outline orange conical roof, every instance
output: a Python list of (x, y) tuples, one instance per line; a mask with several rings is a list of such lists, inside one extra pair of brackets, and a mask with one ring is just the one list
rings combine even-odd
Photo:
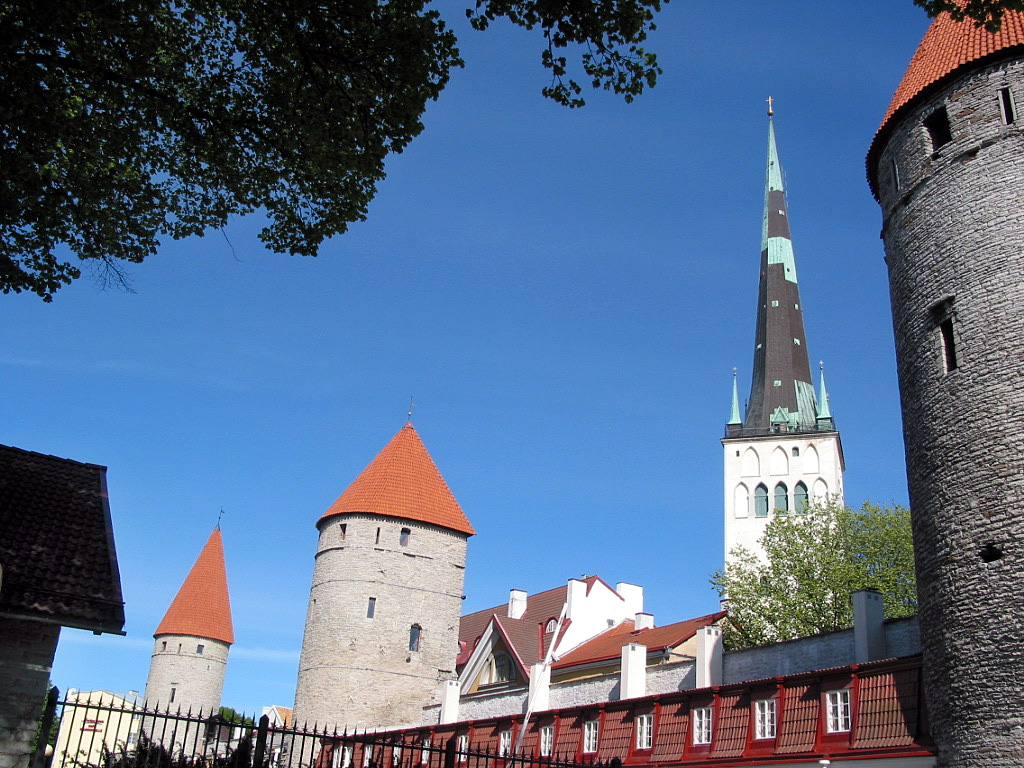
[(221, 532), (218, 526), (212, 533), (155, 632), (154, 637), (165, 634), (186, 635), (213, 639), (232, 644), (234, 639)]
[(357, 513), (384, 515), (428, 523), (471, 535), (475, 532), (436, 466), (411, 423), (407, 423), (324, 514), (321, 520), (340, 514)]
[(926, 88), (960, 67), (1010, 47), (1024, 46), (1024, 12), (1007, 10), (1004, 14), (1000, 31), (993, 33), (978, 27), (971, 20), (955, 21), (945, 11), (936, 17), (916, 51), (900, 84), (895, 93), (879, 130), (881, 131), (896, 111), (909, 102)]

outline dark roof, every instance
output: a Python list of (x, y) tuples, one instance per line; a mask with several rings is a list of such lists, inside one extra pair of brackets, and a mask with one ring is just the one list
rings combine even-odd
[(0, 615), (28, 618), (100, 632), (122, 633), (124, 611), (106, 488), (106, 468), (0, 445), (0, 564), (3, 570), (0, 585)]

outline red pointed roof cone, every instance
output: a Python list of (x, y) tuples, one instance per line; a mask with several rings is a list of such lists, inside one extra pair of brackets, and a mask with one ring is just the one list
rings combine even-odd
[(405, 425), (322, 516), (320, 521), (339, 514), (356, 513), (382, 515), (428, 523), (470, 535), (475, 534), (474, 530), (433, 461), (411, 422)]
[(219, 526), (212, 533), (155, 632), (154, 637), (167, 634), (184, 635), (214, 639), (230, 644), (234, 642), (232, 620), (221, 534)]

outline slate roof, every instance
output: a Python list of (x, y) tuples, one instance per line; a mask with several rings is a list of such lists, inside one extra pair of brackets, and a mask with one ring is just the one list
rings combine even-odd
[(890, 128), (898, 121), (898, 117), (916, 101), (917, 97), (926, 95), (964, 67), (980, 63), (989, 58), (1012, 53), (1012, 49), (1024, 47), (1024, 11), (1007, 10), (1004, 14), (1001, 30), (996, 33), (991, 33), (970, 21), (956, 22), (946, 12), (937, 16), (924, 36), (897, 88), (873, 141), (868, 154), (869, 179), (875, 192), (874, 169)]
[(3, 568), (0, 583), (0, 615), (40, 619), (52, 623), (106, 633), (123, 634), (124, 610), (107, 494), (105, 467), (0, 445), (0, 564)]
[(646, 646), (649, 651), (661, 651), (675, 647), (694, 636), (698, 629), (720, 620), (726, 616), (726, 612), (721, 611), (715, 613), (659, 627), (635, 630), (633, 621), (628, 620), (621, 623), (567, 653), (552, 665), (552, 669), (561, 669), (577, 665), (608, 660), (619, 660), (621, 653), (621, 647), (631, 643), (637, 643)]
[(411, 423), (407, 423), (321, 517), (321, 521), (340, 514), (357, 513), (382, 515), (428, 523), (473, 536), (475, 531), (462, 510)]
[(211, 534), (155, 632), (154, 637), (162, 635), (186, 635), (217, 640), (230, 644), (234, 642), (232, 621), (221, 532), (218, 526)]

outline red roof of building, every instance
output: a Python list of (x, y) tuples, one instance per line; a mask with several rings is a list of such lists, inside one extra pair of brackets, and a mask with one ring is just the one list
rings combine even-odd
[(230, 644), (234, 643), (231, 613), (221, 534), (219, 527), (213, 531), (159, 625), (154, 633), (154, 637), (167, 634), (184, 635), (214, 639)]
[(356, 513), (382, 515), (428, 523), (470, 535), (476, 533), (462, 510), (411, 423), (407, 423), (323, 515), (320, 520), (342, 514)]
[(635, 630), (633, 621), (625, 621), (567, 653), (552, 665), (553, 669), (560, 669), (581, 664), (617, 659), (620, 657), (622, 647), (633, 642), (646, 646), (649, 651), (659, 651), (675, 647), (692, 637), (701, 628), (709, 625), (727, 616), (723, 611), (660, 627)]
[(918, 97), (961, 68), (1012, 48), (1024, 46), (1024, 12), (1007, 10), (1004, 14), (1001, 28), (997, 33), (992, 33), (968, 20), (960, 22), (953, 20), (946, 12), (937, 16), (927, 31), (911, 61), (882, 121), (868, 154), (869, 177), (874, 188), (874, 166), (884, 143), (881, 139), (900, 112)]

